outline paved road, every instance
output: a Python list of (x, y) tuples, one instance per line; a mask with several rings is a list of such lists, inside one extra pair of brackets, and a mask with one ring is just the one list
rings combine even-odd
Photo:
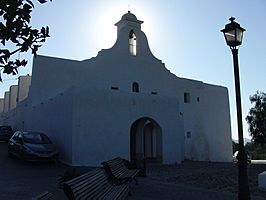
[[(219, 164), (202, 163), (192, 162), (178, 165), (176, 169), (172, 170), (173, 166), (167, 167), (157, 167), (149, 171), (148, 177), (144, 178), (138, 177), (139, 186), (131, 185), (132, 192), (132, 196), (128, 197), (128, 200), (199, 200), (232, 200), (237, 199), (237, 194), (226, 191), (217, 191), (216, 188), (203, 187), (197, 182), (204, 182), (205, 174), (201, 173), (208, 171), (207, 167), (213, 170), (222, 171), (216, 167), (219, 166), (223, 168), (225, 167)], [(66, 198), (62, 191), (57, 188), (57, 178), (65, 172), (69, 168), (62, 164), (56, 166), (53, 164), (28, 164), (15, 159), (8, 158), (7, 153), (7, 143), (0, 143), (0, 171), (1, 175), (0, 184), (0, 200), (28, 200), (40, 193), (44, 191), (49, 191), (55, 193), (58, 200), (65, 200)], [(266, 198), (256, 196), (251, 199), (253, 200), (262, 200)], [(220, 184), (218, 176), (216, 181), (211, 183), (210, 187), (216, 184)], [(78, 171), (85, 172), (89, 168), (77, 168)], [(197, 181), (191, 179), (191, 175), (199, 177)], [(262, 166), (260, 170), (264, 170), (264, 166)], [(213, 172), (214, 176), (218, 173)], [(192, 174), (196, 171), (196, 175)], [(226, 168), (229, 165), (225, 164)], [(212, 164), (215, 167), (211, 167)], [(202, 170), (197, 168), (202, 168)]]
[(26, 200), (30, 199), (40, 193), (44, 191), (50, 191), (58, 193), (57, 184), (57, 176), (62, 175), (67, 168), (67, 166), (61, 164), (57, 166), (51, 163), (49, 164), (29, 164), (16, 159), (12, 159), (8, 158), (7, 153), (7, 143), (0, 143), (0, 171), (1, 175), (0, 184), (0, 200)]

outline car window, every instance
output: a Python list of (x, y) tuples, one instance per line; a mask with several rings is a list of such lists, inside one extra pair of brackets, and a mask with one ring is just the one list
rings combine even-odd
[(50, 144), (51, 142), (49, 138), (44, 134), (40, 133), (27, 133), (23, 134), (23, 140), (25, 143), (38, 144)]
[(18, 139), (22, 140), (23, 137), (21, 133), (18, 134)]
[(12, 138), (15, 140), (17, 140), (19, 132), (15, 132), (15, 133)]
[(15, 132), (14, 135), (14, 137), (17, 137), (19, 132)]

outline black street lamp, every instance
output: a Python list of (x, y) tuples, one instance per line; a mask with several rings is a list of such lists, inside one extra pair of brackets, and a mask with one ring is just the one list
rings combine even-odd
[(240, 83), (239, 73), (238, 58), (238, 51), (237, 47), (242, 44), (243, 32), (246, 30), (239, 25), (241, 24), (236, 23), (234, 17), (232, 17), (228, 20), (232, 21), (230, 23), (225, 25), (225, 28), (220, 32), (223, 32), (227, 45), (231, 48), (233, 56), (234, 69), (235, 83), (236, 103), (237, 107), (237, 115), (238, 129), (239, 151), (237, 156), (239, 173), (238, 176), (238, 199), (241, 200), (250, 200), (250, 196), (248, 180), (247, 167), (247, 156), (245, 151), (243, 135), (242, 114), (241, 106)]

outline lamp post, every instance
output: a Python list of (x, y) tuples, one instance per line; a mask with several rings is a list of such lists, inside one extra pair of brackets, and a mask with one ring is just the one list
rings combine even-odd
[(243, 135), (242, 114), (241, 106), (240, 83), (239, 73), (238, 58), (238, 51), (237, 47), (241, 45), (243, 36), (243, 32), (246, 30), (239, 25), (241, 24), (236, 23), (234, 17), (232, 17), (228, 20), (232, 21), (230, 23), (225, 25), (225, 28), (220, 32), (223, 32), (227, 45), (231, 48), (233, 56), (234, 69), (235, 85), (236, 101), (237, 111), (238, 133), (239, 147), (239, 151), (237, 157), (238, 163), (237, 161), (239, 173), (238, 176), (238, 200), (250, 200), (250, 196), (248, 180), (247, 169), (247, 156), (245, 151)]

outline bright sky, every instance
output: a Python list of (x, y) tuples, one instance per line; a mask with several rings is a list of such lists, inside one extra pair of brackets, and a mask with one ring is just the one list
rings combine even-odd
[[(111, 47), (116, 39), (116, 29), (114, 25), (129, 9), (139, 20), (143, 20), (142, 29), (146, 34), (151, 50), (155, 56), (163, 61), (168, 69), (177, 76), (199, 80), (208, 83), (225, 86), (229, 89), (232, 131), (233, 138), (237, 140), (237, 123), (232, 56), (231, 51), (225, 42), (223, 35), (220, 31), (228, 23), (231, 16), (235, 17), (237, 21), (245, 30), (243, 43), (239, 50), (239, 58), (243, 116), (244, 128), (244, 137), (249, 137), (248, 128), (245, 118), (251, 105), (248, 98), (258, 90), (266, 92), (266, 0), (200, 0), (167, 0), (163, 1), (155, 0), (99, 0), (95, 1), (85, 0), (56, 0), (43, 5), (38, 5), (37, 1), (33, 0), (36, 6), (33, 12), (32, 23), (33, 27), (50, 26), (50, 37), (40, 50), (38, 54), (80, 60), (87, 59), (97, 55), (98, 51)], [(4, 98), (4, 92), (8, 90), (11, 85), (17, 84), (16, 76), (3, 76), (4, 83), (0, 83), (0, 98)], [(31, 74), (32, 59), (30, 55), (25, 55), (30, 61), (26, 67), (19, 70), (19, 75)]]

